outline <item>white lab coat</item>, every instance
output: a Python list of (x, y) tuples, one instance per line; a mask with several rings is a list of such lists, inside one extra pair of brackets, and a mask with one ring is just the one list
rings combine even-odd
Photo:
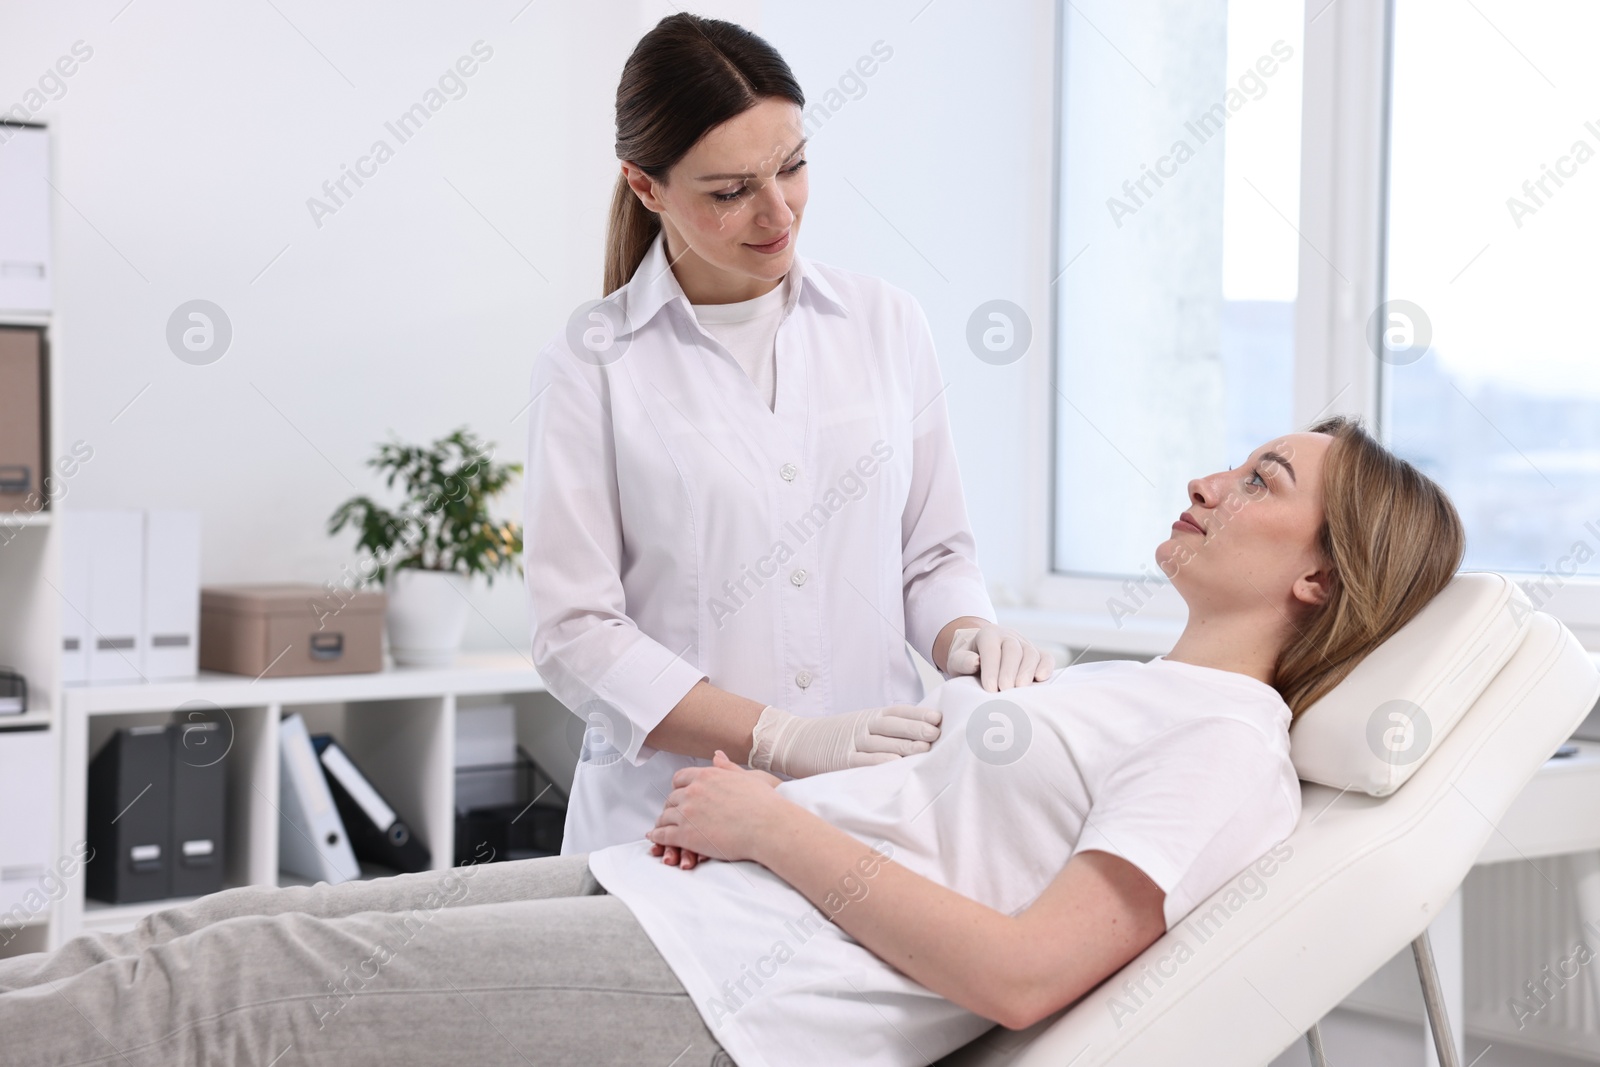
[(706, 762), (648, 747), (643, 739), (699, 680), (801, 716), (919, 701), (924, 691), (906, 642), (927, 658), (938, 631), (958, 616), (995, 617), (975, 556), (950, 433), (939, 366), (926, 316), (912, 295), (881, 280), (793, 257), (794, 279), (776, 339), (777, 394), (773, 411), (729, 352), (699, 326), (658, 238), (630, 281), (613, 296), (631, 326), (625, 351), (611, 362), (576, 356), (566, 329), (540, 352), (533, 371), (525, 502), (525, 563), (534, 663), (552, 694), (576, 714), (568, 734), (578, 759), (562, 851), (585, 852), (641, 837), (656, 821), (677, 769)]

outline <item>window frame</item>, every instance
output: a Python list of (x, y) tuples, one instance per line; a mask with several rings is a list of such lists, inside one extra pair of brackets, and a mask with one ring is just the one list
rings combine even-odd
[[(1293, 409), (1295, 425), (1304, 426), (1333, 411), (1361, 416), (1384, 437), (1380, 368), (1366, 337), (1368, 313), (1385, 299), (1386, 280), (1388, 155), (1394, 0), (1306, 0), (1303, 60), (1298, 279), (1294, 334)], [(1124, 578), (1074, 574), (1053, 569), (1060, 406), (1058, 394), (1059, 322), (1053, 282), (1065, 267), (1060, 246), (1061, 116), (1067, 5), (1054, 4), (1050, 107), (1040, 110), (1050, 124), (1047, 142), (1053, 146), (1047, 194), (1050, 235), (1042, 262), (1050, 342), (1047, 358), (1033, 366), (1030, 452), (1027, 462), (1030, 493), (1026, 607), (1002, 606), (1005, 621), (1073, 649), (1146, 654), (1165, 652), (1180, 631), (1187, 611), (1170, 584), (1135, 604)], [(1573, 578), (1542, 609), (1560, 619), (1590, 651), (1600, 650), (1600, 578)], [(1508, 571), (1526, 590), (1542, 576)], [(1135, 610), (1119, 619), (1115, 601)]]

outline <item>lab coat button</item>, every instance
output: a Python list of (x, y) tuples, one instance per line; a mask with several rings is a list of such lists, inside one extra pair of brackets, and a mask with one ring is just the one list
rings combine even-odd
[(808, 687), (812, 680), (812, 676), (810, 672), (802, 670), (796, 674), (795, 679), (796, 685), (803, 689)]
[(797, 467), (792, 463), (784, 463), (779, 472), (783, 480), (792, 482), (795, 478), (798, 472)]
[(808, 576), (806, 570), (802, 568), (794, 571), (791, 575), (791, 580), (792, 584), (798, 587), (804, 584)]

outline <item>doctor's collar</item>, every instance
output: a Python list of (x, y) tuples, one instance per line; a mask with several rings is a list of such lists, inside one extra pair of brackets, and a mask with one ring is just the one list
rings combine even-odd
[[(631, 279), (617, 294), (624, 301), (624, 311), (631, 330), (636, 331), (643, 328), (661, 308), (675, 299), (681, 301), (686, 312), (693, 314), (690, 303), (668, 262), (664, 231), (659, 231)], [(848, 316), (848, 310), (830, 283), (797, 251), (793, 254), (790, 275), (800, 283), (792, 286), (785, 312), (791, 310), (801, 297), (801, 290), (807, 287), (842, 314)]]

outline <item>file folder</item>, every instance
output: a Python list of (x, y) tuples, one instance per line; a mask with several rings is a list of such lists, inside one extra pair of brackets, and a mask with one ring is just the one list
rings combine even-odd
[(280, 869), (303, 877), (335, 884), (359, 877), (360, 869), (301, 715), (293, 713), (280, 721)]
[(88, 621), (90, 578), (89, 547), (92, 533), (86, 513), (68, 510), (61, 517), (61, 542), (60, 555), (61, 577), (59, 618), (61, 623), (61, 679), (64, 684), (84, 683), (89, 680), (88, 656), (92, 632)]
[(143, 517), (143, 559), (142, 598), (144, 643), (144, 674), (148, 680), (192, 677), (197, 675), (200, 590), (200, 517), (197, 511), (167, 510), (147, 510)]
[(90, 627), (88, 650), (88, 679), (94, 683), (140, 680), (143, 657), (142, 621), (143, 553), (143, 515), (137, 510), (71, 512), (68, 524), (82, 523), (86, 532), (89, 563), (88, 619)]
[(167, 724), (119, 728), (90, 763), (87, 796), (87, 840), (94, 853), (85, 870), (85, 895), (110, 903), (128, 903), (170, 897), (171, 746)]
[(226, 821), (226, 762), (224, 758), (225, 732), (217, 721), (178, 722), (169, 728), (172, 776), (170, 824), (170, 896), (200, 896), (223, 888), (224, 863), (223, 849)]
[(412, 873), (429, 869), (431, 857), (429, 849), (418, 840), (410, 829), (331, 735), (321, 734), (311, 739), (320, 759), (328, 784), (357, 856), (402, 873)]

